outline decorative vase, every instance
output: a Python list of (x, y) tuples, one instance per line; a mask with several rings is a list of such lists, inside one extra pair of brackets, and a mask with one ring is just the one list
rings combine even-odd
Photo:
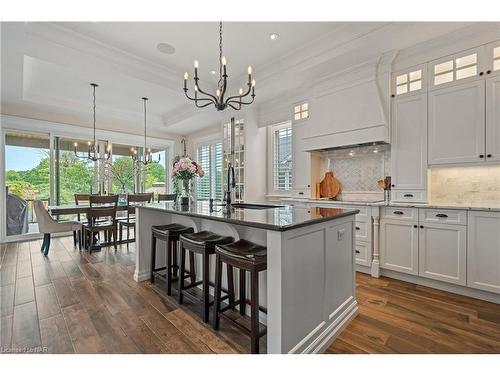
[(186, 179), (182, 181), (183, 189), (181, 199), (181, 205), (184, 206), (189, 206), (192, 201), (193, 201), (191, 193), (191, 181), (190, 179)]

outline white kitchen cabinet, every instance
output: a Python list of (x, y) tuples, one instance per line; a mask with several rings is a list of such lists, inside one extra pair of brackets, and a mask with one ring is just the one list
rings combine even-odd
[(466, 253), (467, 249), (466, 238), (466, 225), (457, 225), (434, 223), (426, 223), (419, 226), (419, 275), (424, 277), (461, 285), (466, 285)]
[[(486, 79), (486, 153), (486, 161), (500, 161), (500, 75), (499, 75)], [(500, 57), (499, 59), (499, 66), (500, 64)]]
[(487, 75), (500, 75), (500, 40), (489, 44), (485, 46), (486, 65), (485, 69)]
[(467, 262), (467, 286), (491, 292), (500, 293), (500, 212), (474, 211), (470, 211), (468, 219), (468, 239)]
[[(422, 94), (397, 98), (393, 101), (392, 114), (392, 136), (391, 153), (393, 194), (395, 198), (398, 192), (406, 190), (427, 190), (427, 93)], [(407, 201), (414, 201), (422, 195), (415, 195), (411, 193), (413, 199), (404, 199)]]
[(431, 165), (452, 164), (483, 161), (485, 156), (485, 80), (478, 80), (435, 90), (428, 93), (428, 162)]
[(418, 275), (418, 227), (417, 222), (410, 222), (402, 220), (388, 219), (382, 219), (380, 222), (380, 255), (381, 267), (392, 270), (409, 274)]
[(370, 266), (371, 264), (371, 244), (367, 242), (356, 240), (355, 249), (355, 260), (356, 264), (366, 266)]

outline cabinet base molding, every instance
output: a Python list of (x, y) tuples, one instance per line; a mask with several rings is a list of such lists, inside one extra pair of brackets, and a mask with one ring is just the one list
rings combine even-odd
[(363, 265), (356, 264), (356, 272), (359, 272), (364, 273), (370, 275), (371, 275), (371, 267)]
[(406, 274), (395, 271), (385, 269), (381, 269), (380, 272), (381, 276), (385, 276), (391, 278), (416, 284), (453, 293), (494, 303), (500, 304), (500, 294), (493, 293), (462, 286), (425, 278), (413, 275)]

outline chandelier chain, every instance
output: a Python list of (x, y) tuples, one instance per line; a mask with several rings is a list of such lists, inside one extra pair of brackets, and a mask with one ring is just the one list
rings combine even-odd
[(222, 91), (223, 72), (222, 74), (223, 68), (222, 59), (223, 55), (222, 48), (222, 37), (223, 39), (222, 30), (222, 22), (219, 22), (219, 79), (218, 86)]
[(96, 146), (96, 95), (95, 90), (96, 92), (96, 86), (94, 85), (92, 85), (93, 91), (93, 131), (94, 149)]

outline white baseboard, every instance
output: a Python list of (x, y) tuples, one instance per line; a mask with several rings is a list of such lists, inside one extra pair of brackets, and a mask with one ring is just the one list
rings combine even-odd
[(433, 288), (465, 296), (487, 301), (498, 304), (500, 304), (500, 295), (493, 293), (462, 286), (425, 278), (419, 276), (406, 274), (391, 270), (381, 269), (381, 275), (387, 277)]

